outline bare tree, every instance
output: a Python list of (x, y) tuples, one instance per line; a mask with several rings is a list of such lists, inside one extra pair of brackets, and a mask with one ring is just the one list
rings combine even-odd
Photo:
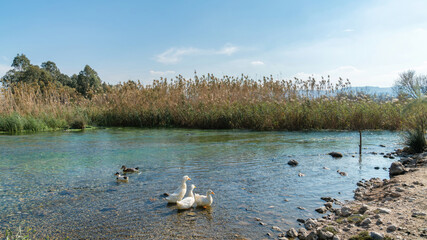
[(415, 99), (420, 98), (427, 93), (427, 75), (416, 75), (415, 71), (413, 70), (408, 70), (408, 71), (400, 73), (399, 77), (401, 77), (397, 80), (396, 80), (394, 88), (397, 93), (402, 96), (402, 95), (408, 97)]

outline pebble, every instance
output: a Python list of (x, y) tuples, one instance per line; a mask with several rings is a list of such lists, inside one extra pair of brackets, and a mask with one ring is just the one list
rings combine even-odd
[(389, 225), (391, 226), (388, 226), (386, 230), (388, 231), (386, 232), (392, 232), (396, 231), (397, 227), (393, 225)]
[(275, 226), (273, 226), (272, 229), (277, 231), (282, 232), (282, 231), (279, 227)]
[(370, 232), (370, 237), (374, 240), (380, 240), (384, 239), (384, 237), (381, 233), (373, 232), (374, 231)]
[(412, 217), (415, 217), (426, 216), (426, 213), (422, 212), (413, 212), (412, 215)]
[(389, 209), (383, 208), (379, 208), (377, 209), (379, 213), (381, 213), (390, 214), (391, 212), (391, 210)]
[(371, 222), (372, 222), (370, 218), (367, 218), (363, 220), (360, 224), (360, 225), (364, 227), (368, 227)]

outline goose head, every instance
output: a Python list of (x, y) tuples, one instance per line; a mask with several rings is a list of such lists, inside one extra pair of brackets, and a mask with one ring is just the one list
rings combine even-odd
[(185, 182), (188, 180), (191, 180), (191, 178), (186, 175), (184, 177), (183, 175), (182, 181)]
[(212, 190), (208, 190), (207, 193), (208, 196), (210, 194), (215, 195), (215, 194)]

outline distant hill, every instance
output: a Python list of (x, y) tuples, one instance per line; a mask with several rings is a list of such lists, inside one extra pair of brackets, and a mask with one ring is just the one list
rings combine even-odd
[(393, 91), (392, 87), (379, 87), (367, 86), (363, 86), (361, 87), (351, 87), (350, 90), (358, 92), (363, 92), (369, 94), (385, 95), (394, 96), (396, 95)]

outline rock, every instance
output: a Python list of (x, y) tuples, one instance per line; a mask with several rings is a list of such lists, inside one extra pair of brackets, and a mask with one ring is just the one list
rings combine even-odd
[(347, 176), (347, 173), (345, 172), (343, 172), (339, 170), (336, 171), (342, 176)]
[(401, 197), (401, 194), (397, 192), (392, 192), (391, 191), (390, 196), (394, 198)]
[(388, 226), (386, 230), (388, 231), (386, 232), (393, 232), (397, 230), (397, 227), (393, 225), (389, 225), (391, 226)]
[(368, 210), (369, 210), (368, 206), (364, 204), (359, 208), (359, 211), (357, 211), (361, 214), (363, 214)]
[(343, 154), (339, 152), (331, 152), (327, 154), (335, 158), (339, 158), (343, 157)]
[(322, 206), (324, 207), (320, 207), (316, 209), (315, 210), (315, 211), (322, 214), (327, 212), (327, 211), (326, 207)]
[(266, 224), (265, 223), (260, 221), (259, 223), (260, 225), (265, 226)]
[(368, 227), (371, 222), (372, 222), (370, 218), (367, 218), (363, 220), (360, 224), (360, 226), (364, 227)]
[(382, 213), (389, 214), (391, 213), (391, 210), (389, 209), (383, 208), (379, 208), (377, 209), (378, 213)]
[(298, 164), (299, 163), (295, 160), (293, 159), (289, 161), (288, 162), (287, 164), (291, 166), (297, 166)]
[(328, 202), (323, 205), (328, 209), (331, 209), (333, 207), (333, 203), (332, 202)]
[(312, 219), (307, 219), (305, 222), (304, 227), (308, 230), (310, 230), (316, 228), (318, 224), (316, 220)]
[(257, 221), (261, 221), (261, 219), (256, 217), (255, 220)]
[(284, 237), (279, 237), (278, 240), (290, 240), (288, 238)]
[(282, 232), (282, 231), (279, 227), (275, 226), (273, 226), (272, 229), (277, 231)]
[(323, 169), (327, 170), (331, 170), (327, 167), (323, 167)]
[(302, 173), (298, 173), (298, 176), (301, 177), (305, 176), (306, 175)]
[(298, 231), (298, 238), (301, 240), (306, 240), (309, 234), (305, 228), (299, 228)]
[(390, 167), (389, 172), (390, 177), (398, 175), (403, 174), (406, 172), (407, 172), (403, 165), (401, 164), (403, 163), (397, 162), (393, 162)]
[(333, 235), (335, 236), (331, 239), (334, 240), (340, 240), (340, 239), (337, 235)]
[(318, 238), (317, 234), (314, 230), (313, 232), (310, 232), (307, 237), (306, 240), (317, 240)]
[(385, 145), (381, 144), (378, 146), (383, 147), (387, 147)]
[(299, 207), (301, 206), (297, 207), (297, 209), (304, 210), (306, 209), (303, 207)]
[(305, 220), (300, 218), (296, 220), (298, 221), (297, 222), (303, 223), (304, 225), (305, 221)]
[(321, 197), (321, 200), (323, 200), (327, 202), (333, 202), (334, 199), (330, 197)]
[(417, 217), (426, 216), (426, 213), (422, 212), (413, 212), (412, 215), (412, 217)]
[(370, 232), (370, 237), (374, 240), (380, 240), (384, 239), (384, 237), (381, 233), (373, 232), (374, 231)]
[(334, 234), (328, 231), (323, 230), (319, 230), (317, 234), (319, 239), (322, 240), (331, 240), (333, 238)]
[(374, 168), (374, 169), (379, 170), (381, 168), (377, 166), (375, 167)]
[(350, 216), (352, 213), (352, 209), (348, 207), (345, 207), (341, 208), (341, 216), (346, 217)]
[(383, 222), (381, 218), (380, 218), (376, 221), (376, 225), (380, 225), (384, 223)]
[(298, 232), (293, 228), (289, 229), (286, 233), (286, 236), (289, 237), (294, 238), (298, 236)]

